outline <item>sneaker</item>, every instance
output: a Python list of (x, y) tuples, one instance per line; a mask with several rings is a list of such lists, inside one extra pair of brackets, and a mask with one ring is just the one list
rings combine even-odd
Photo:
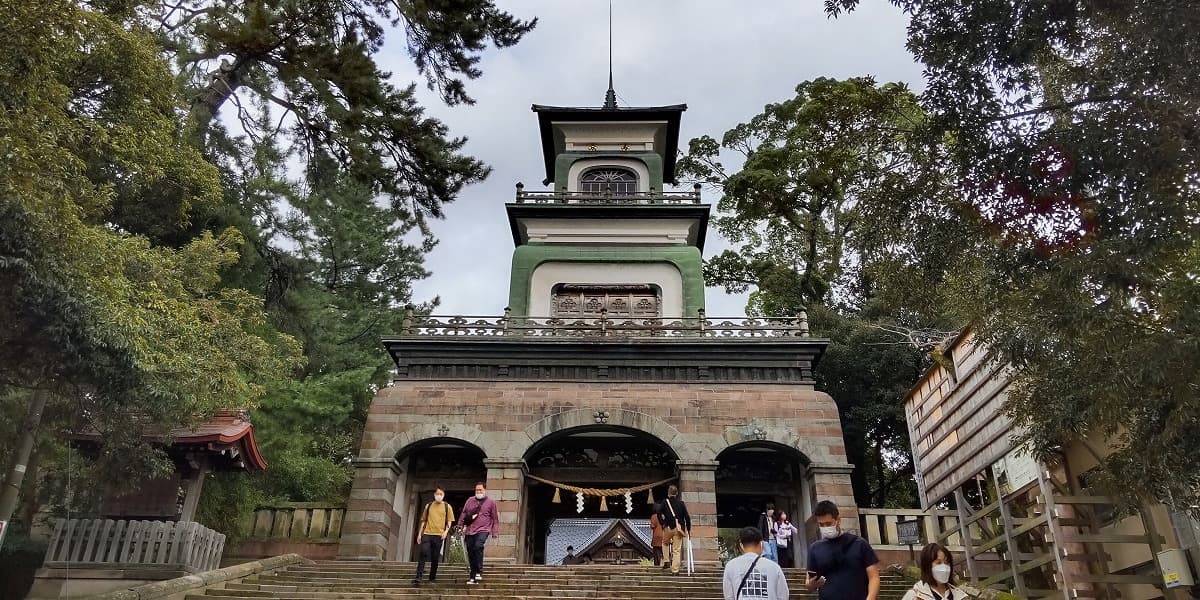
[(475, 581), (477, 582), (481, 582), (482, 580), (482, 574), (476, 574), (474, 578)]
[(467, 581), (466, 582), (467, 585), (475, 585), (476, 583), (475, 579), (469, 577)]
[(420, 586), (421, 581), (420, 580), (419, 578), (415, 578), (412, 580), (412, 584), (415, 586)]

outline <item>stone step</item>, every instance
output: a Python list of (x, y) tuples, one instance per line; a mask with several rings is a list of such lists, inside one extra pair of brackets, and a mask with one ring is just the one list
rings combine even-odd
[[(184, 600), (245, 600), (254, 599), (291, 600), (660, 600), (666, 598), (683, 598), (687, 600), (721, 600), (721, 570), (706, 565), (692, 575), (673, 576), (658, 568), (636, 566), (594, 565), (552, 566), (530, 565), (487, 565), (484, 581), (477, 585), (467, 585), (467, 571), (461, 563), (440, 565), (438, 583), (414, 585), (415, 563), (352, 561), (320, 561), (315, 563), (291, 566), (274, 574), (254, 576), (197, 594), (187, 596)], [(804, 589), (804, 571), (786, 570), (793, 599), (815, 600), (816, 595)], [(893, 576), (885, 576), (880, 600), (898, 600), (908, 588), (908, 584)]]

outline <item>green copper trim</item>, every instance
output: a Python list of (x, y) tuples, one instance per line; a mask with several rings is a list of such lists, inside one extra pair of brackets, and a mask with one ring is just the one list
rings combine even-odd
[(532, 244), (519, 246), (514, 252), (511, 275), (509, 307), (513, 316), (545, 316), (528, 314), (532, 275), (537, 266), (546, 262), (658, 263), (668, 263), (673, 265), (681, 272), (683, 299), (683, 317), (697, 317), (700, 309), (704, 308), (704, 284), (702, 274), (702, 258), (700, 250), (693, 246), (678, 246), (592, 247)]
[(583, 159), (593, 159), (602, 158), (635, 160), (644, 163), (649, 175), (649, 188), (660, 193), (663, 189), (663, 161), (661, 156), (654, 152), (563, 152), (556, 156), (555, 163), (555, 179), (554, 190), (562, 192), (568, 191), (568, 176), (572, 164)]

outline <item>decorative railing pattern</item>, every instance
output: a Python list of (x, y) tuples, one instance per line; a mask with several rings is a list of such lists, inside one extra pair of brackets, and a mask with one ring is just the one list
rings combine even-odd
[(417, 316), (406, 310), (400, 337), (558, 337), (671, 338), (708, 338), (731, 339), (766, 338), (810, 338), (807, 314), (803, 312), (796, 317), (728, 318), (708, 319), (701, 310), (698, 318), (660, 319), (611, 319), (604, 316), (597, 319), (565, 319), (550, 317), (512, 317), (507, 310), (504, 317), (470, 316)]
[(139, 521), (100, 519), (57, 519), (46, 553), (44, 563), (46, 567), (79, 566), (77, 565), (124, 567), (132, 565), (164, 565), (199, 572), (218, 568), (226, 537), (195, 522)]
[(561, 204), (584, 205), (673, 205), (702, 204), (699, 184), (690, 192), (673, 192), (661, 191), (639, 192), (574, 192), (558, 191), (530, 192), (524, 191), (523, 185), (517, 183), (515, 204)]
[[(922, 511), (918, 509), (882, 509), (858, 508), (860, 527), (859, 533), (874, 547), (900, 547), (897, 522), (919, 520), (920, 542), (917, 547), (937, 541), (943, 532), (955, 529), (958, 525), (957, 513), (953, 511)], [(945, 543), (950, 550), (957, 552), (962, 551), (961, 539), (954, 533)]]
[(248, 530), (252, 539), (288, 539), (307, 542), (337, 542), (340, 536), (345, 511), (343, 506), (323, 503), (295, 503), (281, 503), (275, 506), (260, 508), (249, 516)]

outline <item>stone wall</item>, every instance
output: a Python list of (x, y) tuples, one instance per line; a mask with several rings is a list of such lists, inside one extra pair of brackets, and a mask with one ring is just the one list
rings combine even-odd
[(522, 515), (520, 503), (524, 487), (524, 457), (539, 440), (575, 428), (600, 424), (635, 430), (655, 437), (674, 450), (679, 460), (681, 492), (695, 518), (697, 560), (716, 560), (716, 491), (714, 477), (718, 455), (727, 448), (748, 442), (773, 444), (797, 450), (808, 464), (809, 487), (818, 499), (832, 499), (840, 505), (848, 530), (858, 527), (837, 408), (828, 396), (802, 384), (757, 383), (514, 381), (398, 381), (378, 393), (369, 411), (339, 551), (341, 558), (385, 559), (395, 557), (393, 536), (401, 530), (400, 516), (394, 508), (401, 467), (394, 457), (412, 445), (430, 439), (457, 439), (484, 451), (492, 495), (499, 501), (504, 532), (487, 548), (490, 559), (515, 561)]

